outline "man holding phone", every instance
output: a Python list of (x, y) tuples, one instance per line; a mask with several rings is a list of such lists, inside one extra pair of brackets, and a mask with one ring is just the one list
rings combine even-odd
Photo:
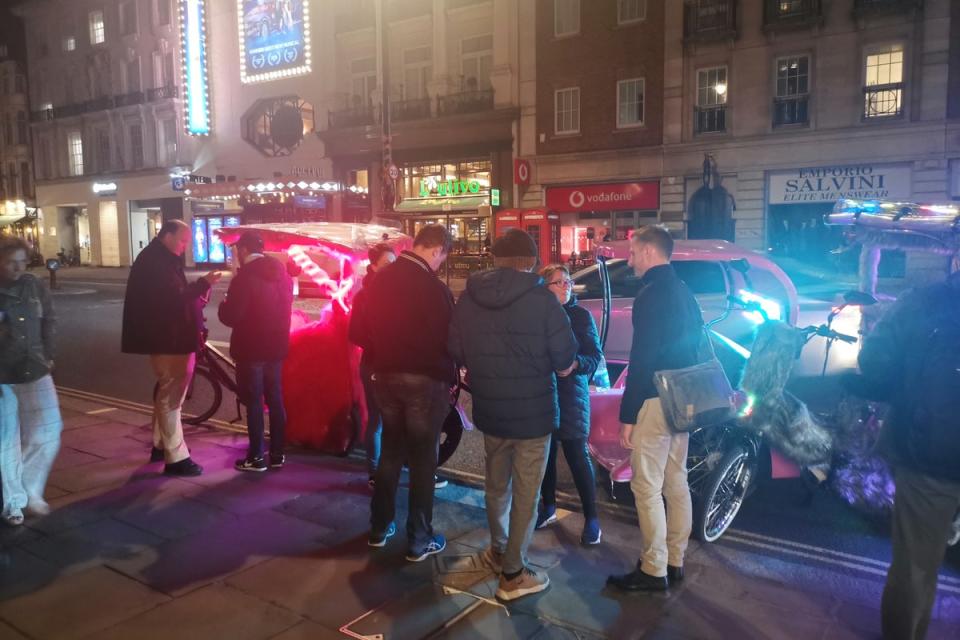
[(154, 395), (152, 462), (165, 461), (164, 474), (176, 476), (199, 476), (203, 468), (193, 461), (184, 440), (181, 413), (182, 404), (194, 370), (196, 355), (204, 339), (202, 310), (208, 300), (211, 287), (219, 281), (222, 274), (214, 270), (189, 285), (185, 275), (182, 257), (191, 242), (190, 226), (178, 218), (164, 222), (157, 236), (139, 255), (132, 266), (126, 289), (123, 313), (122, 349), (124, 353), (149, 355), (152, 368), (158, 380)]

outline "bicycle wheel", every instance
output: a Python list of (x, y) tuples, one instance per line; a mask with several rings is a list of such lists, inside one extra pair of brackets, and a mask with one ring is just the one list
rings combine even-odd
[(182, 407), (182, 423), (194, 425), (203, 423), (214, 415), (221, 405), (223, 392), (220, 383), (207, 368), (196, 367)]
[(694, 535), (703, 542), (712, 542), (718, 539), (730, 526), (738, 513), (755, 475), (756, 461), (751, 457), (746, 448), (738, 444), (727, 451), (707, 480), (704, 492), (694, 506)]

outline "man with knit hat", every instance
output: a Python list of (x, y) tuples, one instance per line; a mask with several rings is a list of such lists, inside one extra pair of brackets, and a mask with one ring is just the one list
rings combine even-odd
[(549, 577), (528, 567), (526, 554), (534, 529), (538, 502), (551, 436), (560, 424), (556, 375), (567, 376), (575, 369), (578, 346), (565, 311), (538, 274), (531, 273), (537, 263), (538, 250), (531, 236), (514, 228), (493, 243), (494, 269), (472, 275), (455, 309), (449, 332), (449, 351), (458, 362), (466, 366), (473, 400), (473, 416), (476, 426), (484, 434), (486, 507), (492, 544), (484, 553), (484, 561), (501, 576), (496, 596), (507, 601), (545, 590), (549, 585)]

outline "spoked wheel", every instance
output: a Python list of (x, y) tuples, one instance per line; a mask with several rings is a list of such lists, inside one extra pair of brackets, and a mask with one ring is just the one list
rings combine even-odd
[(214, 415), (221, 405), (223, 392), (220, 384), (207, 368), (196, 367), (182, 407), (182, 422), (194, 425), (205, 422)]
[(463, 426), (461, 418), (455, 407), (451, 407), (450, 411), (441, 429), (438, 456), (438, 466), (443, 465), (453, 454), (456, 450), (459, 444), (463, 434)]
[(696, 500), (703, 494), (708, 480), (711, 476), (711, 472), (719, 465), (726, 451), (725, 443), (728, 437), (728, 430), (721, 426), (701, 429), (690, 434), (687, 461), (688, 483), (692, 497)]
[(696, 503), (694, 517), (694, 532), (697, 538), (704, 542), (712, 542), (718, 539), (731, 525), (739, 511), (756, 473), (756, 463), (745, 448), (738, 444), (728, 450), (714, 469), (705, 480), (704, 489)]

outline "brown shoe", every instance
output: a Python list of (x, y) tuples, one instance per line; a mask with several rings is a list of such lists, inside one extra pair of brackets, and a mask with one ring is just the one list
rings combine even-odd
[(508, 601), (514, 600), (529, 595), (541, 592), (545, 590), (549, 587), (549, 577), (544, 573), (540, 573), (525, 567), (519, 575), (512, 579), (507, 579), (505, 575), (501, 574), (499, 583), (499, 587), (496, 592), (496, 597), (501, 600)]
[(481, 561), (496, 575), (500, 575), (502, 572), (502, 568), (503, 552), (496, 551), (492, 546), (484, 550), (481, 556)]

